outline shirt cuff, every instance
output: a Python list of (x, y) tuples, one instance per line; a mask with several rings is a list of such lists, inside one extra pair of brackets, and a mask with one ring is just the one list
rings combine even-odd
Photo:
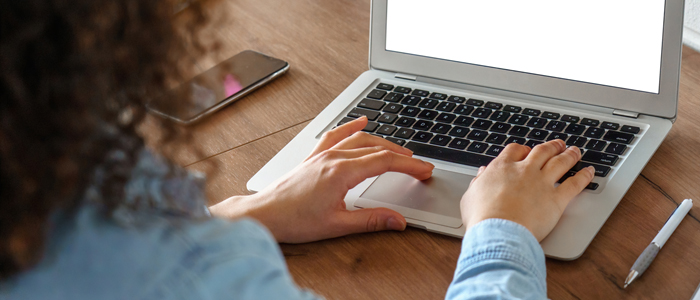
[(546, 275), (545, 256), (540, 244), (530, 231), (523, 226), (515, 222), (501, 219), (488, 219), (478, 223), (467, 231), (463, 239), (462, 248), (455, 275), (462, 274), (469, 270), (489, 265), (495, 262), (505, 262), (521, 267), (520, 269), (535, 276), (541, 289), (546, 293)]

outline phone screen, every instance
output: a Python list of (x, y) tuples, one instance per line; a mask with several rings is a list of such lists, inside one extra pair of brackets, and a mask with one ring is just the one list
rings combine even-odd
[[(149, 108), (158, 112), (179, 120), (187, 121), (196, 117), (223, 102), (235, 97), (262, 80), (287, 67), (287, 62), (253, 51), (246, 50), (202, 73), (183, 85), (168, 92), (162, 96), (149, 103)], [(183, 96), (183, 93), (190, 96), (183, 101), (178, 102), (172, 101), (175, 94)]]

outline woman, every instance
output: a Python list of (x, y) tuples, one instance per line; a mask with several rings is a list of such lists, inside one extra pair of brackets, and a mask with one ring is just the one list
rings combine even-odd
[[(203, 177), (174, 166), (165, 159), (167, 146), (186, 137), (166, 123), (164, 140), (155, 147), (159, 154), (146, 149), (139, 130), (145, 116), (144, 102), (191, 73), (181, 59), (201, 55), (208, 48), (196, 38), (207, 18), (196, 4), (177, 15), (172, 14), (177, 1), (3, 0), (0, 9), (0, 54), (0, 92), (0, 299), (206, 299), (210, 298), (293, 299), (316, 298), (312, 293), (298, 289), (291, 279), (276, 242), (300, 243), (368, 231), (405, 229), (406, 221), (399, 213), (383, 208), (346, 211), (343, 199), (347, 190), (365, 179), (389, 171), (403, 172), (421, 180), (430, 177), (433, 165), (411, 157), (411, 151), (361, 132), (367, 121), (364, 117), (327, 133), (304, 163), (262, 192), (251, 196), (232, 197), (208, 209), (204, 207)], [(580, 157), (580, 151), (557, 140), (532, 148), (511, 144), (487, 168), (482, 167), (462, 200), (462, 217), (468, 229), (453, 282), (448, 292), (448, 298), (489, 297), (544, 298), (546, 294), (544, 256), (538, 243), (552, 230), (567, 204), (593, 177), (593, 171), (587, 168), (555, 188), (555, 183)], [(181, 33), (172, 25), (177, 17), (190, 31)]]

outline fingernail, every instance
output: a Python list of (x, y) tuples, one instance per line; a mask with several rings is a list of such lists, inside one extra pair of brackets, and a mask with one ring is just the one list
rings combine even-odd
[(408, 153), (410, 153), (411, 157), (413, 155), (413, 151), (409, 149), (404, 147), (403, 149)]
[(590, 174), (593, 176), (595, 175), (595, 168), (592, 166), (588, 166), (587, 168)]
[(406, 226), (407, 225), (403, 222), (397, 219), (397, 218), (392, 217), (387, 220), (387, 228), (393, 230), (404, 230)]

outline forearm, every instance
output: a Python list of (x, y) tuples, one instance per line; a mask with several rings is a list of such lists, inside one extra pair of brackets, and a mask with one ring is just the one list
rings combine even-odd
[(446, 299), (470, 299), (474, 298), (485, 299), (546, 299), (546, 271), (544, 254), (541, 247), (533, 235), (524, 227), (513, 222), (499, 219), (489, 219), (481, 222), (468, 230), (463, 240), (462, 251), (459, 258), (453, 281), (448, 290)]

